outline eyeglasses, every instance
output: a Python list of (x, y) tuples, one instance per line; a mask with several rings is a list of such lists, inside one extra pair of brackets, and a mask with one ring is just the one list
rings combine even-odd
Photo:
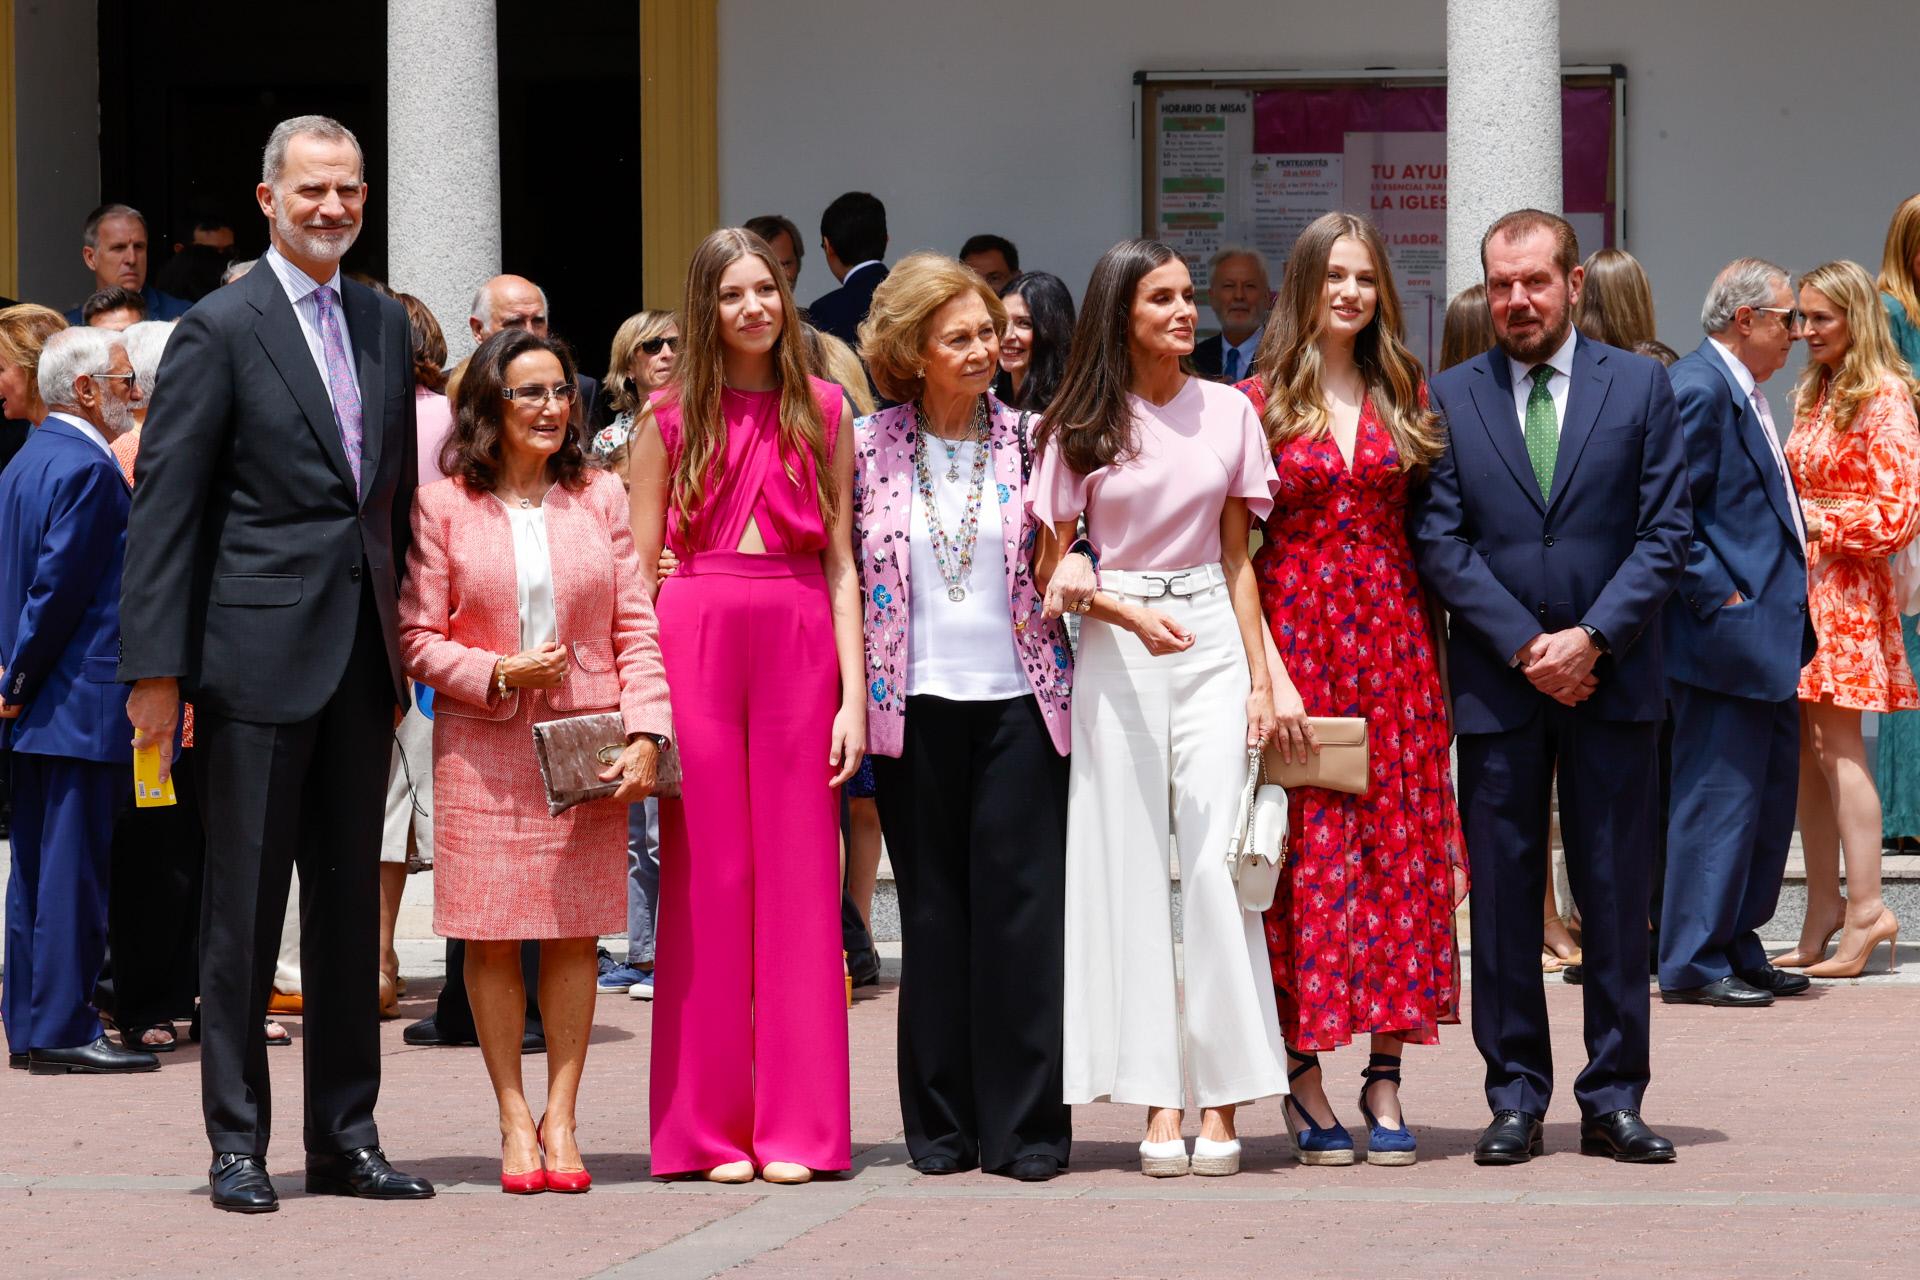
[(85, 375), (97, 381), (108, 380), (126, 380), (130, 383), (136, 378), (136, 374), (129, 372), (122, 373), (98, 372)]
[(576, 384), (570, 383), (551, 387), (535, 384), (529, 384), (513, 388), (503, 388), (502, 397), (512, 401), (526, 401), (543, 408), (550, 399), (559, 401), (562, 405), (570, 405), (577, 399), (579, 392)]
[(648, 356), (656, 355), (664, 348), (669, 351), (676, 351), (681, 339), (675, 336), (661, 336), (642, 341), (639, 345), (641, 350)]
[(1755, 311), (1779, 315), (1783, 323), (1790, 332), (1805, 326), (1805, 314), (1797, 309), (1766, 306), (1756, 306), (1750, 309)]

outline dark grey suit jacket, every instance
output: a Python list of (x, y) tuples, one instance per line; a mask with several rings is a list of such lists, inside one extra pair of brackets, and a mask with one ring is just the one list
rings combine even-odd
[(397, 702), (407, 698), (397, 639), (397, 599), (408, 543), (417, 450), (409, 326), (402, 305), (349, 280), (343, 283), (343, 303), (363, 408), (362, 484), (356, 494), (328, 393), (279, 278), (266, 265), (207, 297), (178, 322), (166, 350), (141, 438), (123, 584), (120, 680), (176, 676), (190, 699), (226, 717), (258, 723), (292, 723), (314, 716), (335, 692), (351, 654), (366, 590), (377, 608)]

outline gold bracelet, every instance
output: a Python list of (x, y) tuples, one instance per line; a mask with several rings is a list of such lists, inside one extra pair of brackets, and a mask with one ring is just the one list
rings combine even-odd
[(499, 697), (503, 699), (507, 696), (508, 690), (505, 667), (506, 657), (502, 656), (496, 660), (496, 667), (495, 671), (497, 692)]

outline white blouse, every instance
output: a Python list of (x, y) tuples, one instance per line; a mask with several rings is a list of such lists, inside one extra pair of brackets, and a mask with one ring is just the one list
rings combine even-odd
[[(935, 552), (925, 504), (915, 483), (909, 534), (910, 559), (908, 696), (930, 695), (958, 701), (999, 700), (1029, 695), (1030, 686), (1016, 649), (1008, 594), (1001, 504), (990, 470), (979, 513), (976, 545), (962, 600), (951, 600)], [(960, 480), (951, 483), (946, 479), (945, 442), (928, 441), (934, 450), (929, 465), (942, 528), (950, 538), (959, 536), (970, 487), (975, 441), (962, 442), (956, 450)]]
[(557, 639), (557, 619), (547, 535), (543, 507), (522, 506), (500, 499), (507, 510), (512, 529), (517, 585), (517, 599), (521, 649), (530, 650)]

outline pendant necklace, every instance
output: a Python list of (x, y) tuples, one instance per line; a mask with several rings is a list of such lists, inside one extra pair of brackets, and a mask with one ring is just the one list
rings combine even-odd
[[(944, 529), (928, 458), (927, 438), (932, 435), (921, 407), (915, 403), (916, 431), (914, 458), (917, 490), (925, 509), (936, 561), (950, 601), (956, 603), (964, 601), (978, 534), (979, 514), (991, 452), (989, 437), (990, 425), (984, 396), (972, 420), (972, 436), (975, 447), (965, 509), (957, 536), (950, 537)], [(959, 482), (958, 461), (962, 439), (948, 444), (943, 439), (950, 463), (946, 476), (951, 483)]]

